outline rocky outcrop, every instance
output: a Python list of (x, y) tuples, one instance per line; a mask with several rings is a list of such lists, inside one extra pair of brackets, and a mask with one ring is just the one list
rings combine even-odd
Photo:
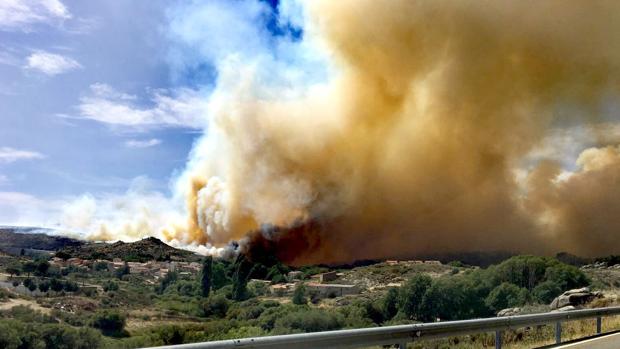
[[(555, 298), (550, 305), (552, 310), (561, 309), (570, 306), (577, 307), (590, 302), (596, 298), (603, 296), (600, 292), (591, 292), (587, 286), (583, 288), (570, 290), (565, 292), (561, 295)], [(572, 310), (571, 308), (566, 310)]]
[(521, 310), (520, 308), (516, 307), (514, 308), (508, 308), (500, 310), (497, 314), (498, 317), (501, 317), (512, 316), (520, 314)]

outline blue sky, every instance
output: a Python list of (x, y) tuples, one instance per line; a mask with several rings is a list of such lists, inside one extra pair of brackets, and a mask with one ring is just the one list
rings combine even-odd
[(48, 202), (52, 205), (86, 193), (93, 195), (123, 193), (137, 180), (150, 189), (170, 196), (170, 184), (176, 174), (183, 170), (193, 143), (206, 129), (206, 102), (217, 78), (216, 62), (224, 55), (233, 52), (243, 55), (273, 56), (274, 47), (284, 42), (294, 43), (304, 35), (300, 28), (280, 18), (278, 1), (204, 1), (198, 2), (146, 1), (8, 0), (0, 2), (0, 223), (14, 223), (22, 208), (32, 203)]

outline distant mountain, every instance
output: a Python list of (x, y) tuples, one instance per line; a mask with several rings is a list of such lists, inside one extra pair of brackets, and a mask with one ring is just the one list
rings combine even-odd
[(120, 241), (113, 243), (88, 243), (77, 246), (69, 246), (59, 251), (58, 255), (69, 258), (74, 257), (85, 259), (102, 259), (111, 260), (115, 258), (119, 258), (125, 261), (134, 261), (145, 262), (150, 260), (197, 261), (202, 258), (198, 255), (189, 251), (175, 248), (168, 245), (154, 237), (149, 237), (138, 241), (129, 243)]
[(71, 246), (80, 246), (85, 242), (70, 238), (61, 236), (47, 235), (53, 234), (54, 230), (34, 227), (22, 227), (2, 226), (0, 229), (0, 250), (14, 254), (19, 253), (21, 249), (30, 250), (55, 251)]

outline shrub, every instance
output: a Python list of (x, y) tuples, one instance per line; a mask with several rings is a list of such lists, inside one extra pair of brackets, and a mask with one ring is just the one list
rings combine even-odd
[(590, 284), (590, 281), (582, 271), (576, 267), (569, 265), (558, 263), (547, 268), (545, 272), (545, 276), (546, 280), (553, 281), (562, 290), (566, 290), (586, 286)]
[(554, 281), (549, 280), (539, 284), (533, 289), (532, 294), (535, 300), (541, 303), (545, 304), (549, 304), (556, 297), (562, 293), (562, 288)]
[(43, 280), (39, 283), (38, 287), (40, 291), (44, 293), (48, 291), (50, 287), (50, 285), (49, 281)]
[(397, 314), (398, 310), (398, 290), (395, 288), (390, 288), (382, 300), (382, 308), (383, 316), (386, 320), (390, 320)]
[(102, 286), (104, 292), (108, 292), (117, 291), (119, 290), (119, 286), (118, 283), (111, 281), (106, 281)]
[(504, 282), (492, 290), (485, 301), (486, 305), (495, 312), (506, 308), (519, 306), (524, 304), (527, 300), (528, 294), (527, 289), (519, 287), (510, 283)]
[(203, 308), (205, 316), (210, 316), (225, 317), (228, 311), (229, 307), (229, 302), (227, 298), (223, 295), (219, 294), (220, 295), (211, 295), (206, 302), (203, 303)]
[(58, 292), (62, 291), (62, 290), (64, 286), (62, 282), (58, 279), (54, 278), (50, 280), (50, 287), (53, 291)]
[(117, 312), (105, 311), (95, 314), (92, 322), (92, 326), (100, 330), (103, 334), (107, 335), (118, 336), (122, 334), (126, 321), (124, 316)]
[(411, 319), (418, 318), (420, 313), (424, 294), (431, 285), (433, 280), (427, 275), (417, 274), (405, 283), (401, 288), (399, 294), (399, 308), (407, 318)]
[(203, 297), (208, 297), (210, 293), (211, 287), (212, 272), (212, 268), (213, 260), (211, 256), (204, 258), (202, 271), (201, 276), (201, 292)]
[(288, 314), (276, 320), (274, 330), (274, 334), (296, 333), (305, 332), (317, 332), (333, 330), (342, 328), (345, 319), (340, 314), (316, 309), (303, 308)]
[(305, 295), (306, 287), (302, 284), (304, 283), (299, 283), (296, 287), (293, 293), (292, 298), (292, 303), (298, 305), (303, 305), (307, 304), (307, 299)]

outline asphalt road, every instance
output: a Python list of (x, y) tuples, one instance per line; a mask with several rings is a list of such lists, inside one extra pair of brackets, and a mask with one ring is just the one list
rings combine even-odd
[(591, 349), (616, 349), (620, 348), (620, 333), (617, 333), (586, 340), (575, 343), (563, 345), (553, 348), (555, 349)]

